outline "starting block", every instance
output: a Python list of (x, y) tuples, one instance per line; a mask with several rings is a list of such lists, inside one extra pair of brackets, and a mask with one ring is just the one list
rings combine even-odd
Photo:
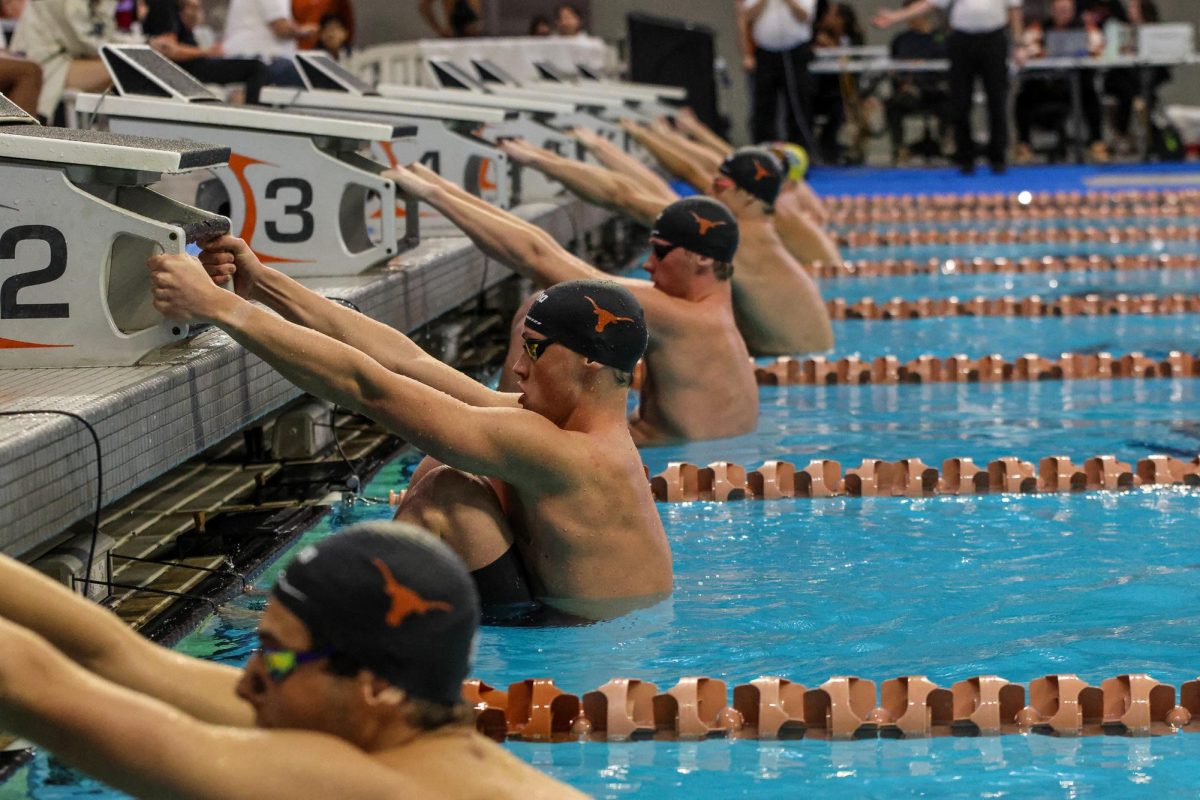
[(99, 51), (114, 80), (113, 94), (79, 94), (75, 104), (83, 118), (105, 116), (112, 131), (195, 140), (230, 148), (229, 169), (215, 171), (216, 180), (201, 186), (197, 205), (214, 210), (227, 210), (235, 233), (248, 242), (264, 263), (275, 265), (294, 277), (353, 275), (386, 261), (417, 241), (415, 214), (399, 241), (395, 215), (384, 215), (376, 222), (371, 219), (373, 209), (395, 207), (395, 183), (380, 176), (387, 167), (359, 153), (369, 142), (396, 139), (412, 132), (383, 123), (297, 115), (228, 106), (176, 65), (145, 46), (102, 46)]
[(153, 309), (147, 258), (158, 253), (183, 253), (185, 244), (229, 231), (229, 220), (174, 201), (148, 188), (163, 176), (223, 166), (229, 160), (230, 149), (191, 142), (42, 127), (0, 94), (0, 294), (0, 368), (131, 366), (153, 349), (187, 336), (187, 326), (165, 320)]
[[(308, 88), (304, 89), (264, 87), (259, 97), (264, 104), (292, 112), (315, 113), (345, 119), (372, 120), (414, 128), (414, 136), (371, 142), (372, 157), (389, 167), (419, 162), (473, 194), (503, 209), (511, 208), (515, 204), (510, 164), (507, 155), (479, 136), (485, 127), (517, 115), (498, 109), (384, 98), (370, 86), (328, 57), (306, 53), (295, 55), (294, 61)], [(432, 208), (421, 206), (422, 230), (458, 233), (457, 229)]]
[[(623, 117), (632, 117), (649, 122), (648, 117), (619, 97), (583, 91), (570, 85), (534, 88), (521, 84), (502, 68), (487, 59), (471, 59), (471, 64), (478, 75), (478, 84), (485, 92), (506, 98), (548, 99), (573, 103), (577, 108), (574, 113), (557, 115), (552, 123), (557, 127), (565, 130), (577, 127), (589, 128), (629, 152), (631, 141), (619, 124)], [(447, 74), (465, 74), (461, 69), (454, 73), (455, 66), (445, 59), (431, 58), (426, 61), (426, 71), (433, 85), (447, 86)]]

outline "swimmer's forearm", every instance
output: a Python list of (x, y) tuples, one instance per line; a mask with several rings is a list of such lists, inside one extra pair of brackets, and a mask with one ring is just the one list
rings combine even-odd
[(668, 172), (700, 191), (706, 190), (711, 179), (711, 173), (704, 173), (694, 160), (684, 156), (661, 134), (641, 129), (633, 137), (647, 149)]
[(520, 274), (544, 286), (550, 286), (567, 280), (597, 278), (603, 278), (605, 274), (570, 254), (547, 233), (512, 214), (491, 207), (484, 209), (474, 203), (457, 198), (442, 186), (437, 186), (431, 196), (425, 199), (465, 233), (484, 254), (499, 261)]
[(668, 203), (678, 198), (670, 186), (660, 175), (633, 156), (627, 153), (608, 140), (597, 136), (594, 142), (586, 144), (589, 150), (604, 166), (632, 180), (644, 190), (658, 196), (669, 197)]
[(534, 162), (534, 167), (563, 184), (573, 193), (587, 201), (631, 216), (643, 224), (652, 224), (657, 213), (646, 214), (644, 203), (638, 202), (638, 190), (629, 179), (606, 168), (547, 153), (539, 156)]

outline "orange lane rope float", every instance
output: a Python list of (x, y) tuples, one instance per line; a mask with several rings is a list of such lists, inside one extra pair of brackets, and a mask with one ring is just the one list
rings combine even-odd
[(477, 729), (496, 740), (515, 739), (543, 742), (666, 739), (749, 738), (762, 740), (807, 738), (841, 740), (872, 738), (920, 738), (951, 735), (992, 736), (1010, 733), (1038, 733), (1061, 736), (1121, 735), (1147, 736), (1200, 731), (1200, 679), (1184, 683), (1177, 689), (1145, 674), (1119, 674), (1094, 687), (1071, 673), (1039, 677), (1026, 686), (991, 675), (969, 677), (944, 689), (922, 676), (904, 676), (883, 681), (878, 693), (874, 681), (854, 676), (833, 677), (812, 690), (782, 677), (762, 677), (734, 687), (731, 701), (724, 681), (707, 677), (685, 677), (664, 693), (655, 684), (632, 678), (616, 678), (580, 697), (560, 690), (551, 678), (531, 679), (512, 683), (505, 692), (476, 679), (463, 682), (463, 696), (474, 709)]
[(1039, 258), (1025, 257), (1018, 259), (977, 257), (966, 259), (947, 258), (860, 260), (846, 260), (843, 265), (828, 264), (818, 261), (810, 265), (814, 275), (822, 280), (912, 275), (1021, 274), (1069, 272), (1098, 272), (1161, 269), (1200, 269), (1200, 257), (1195, 254), (1141, 254), (1108, 257), (1097, 255), (1044, 256)]
[(933, 317), (989, 316), (1018, 317), (1108, 316), (1113, 315), (1162, 315), (1200, 312), (1200, 295), (1175, 293), (1170, 295), (1142, 294), (1132, 295), (1121, 293), (1110, 296), (1089, 293), (1082, 295), (1064, 295), (1044, 298), (1037, 295), (1019, 298), (1012, 296), (992, 297), (978, 296), (966, 299), (956, 297), (877, 300), (868, 296), (850, 304), (840, 297), (825, 301), (831, 319), (903, 320)]
[(1103, 352), (1094, 354), (1064, 353), (1054, 360), (1029, 353), (1011, 361), (995, 354), (974, 358), (961, 354), (944, 357), (924, 355), (903, 363), (893, 356), (880, 356), (869, 362), (852, 356), (834, 360), (819, 356), (803, 359), (783, 357), (770, 364), (755, 366), (757, 382), (762, 386), (932, 383), (1011, 382), (1055, 380), (1099, 380), (1141, 378), (1185, 378), (1200, 377), (1200, 356), (1172, 350), (1165, 359), (1157, 361), (1137, 352), (1116, 356)]
[(1057, 493), (1176, 486), (1200, 487), (1200, 456), (1187, 462), (1165, 455), (1151, 455), (1131, 465), (1110, 455), (1095, 456), (1077, 465), (1068, 456), (1046, 456), (1035, 462), (1010, 456), (998, 458), (979, 468), (970, 457), (946, 458), (940, 471), (916, 457), (890, 461), (865, 457), (859, 466), (843, 471), (840, 461), (818, 458), (801, 469), (789, 461), (771, 460), (752, 470), (734, 462), (717, 461), (703, 467), (685, 462), (671, 462), (663, 472), (649, 477), (652, 494), (659, 502), (715, 502), (844, 496), (861, 497), (918, 497), (954, 495)]
[(858, 195), (826, 196), (822, 201), (834, 221), (850, 223), (941, 220), (942, 215), (949, 213), (977, 220), (1039, 218), (1059, 219), (1092, 218), (1109, 214), (1140, 217), (1159, 216), (1200, 216), (1200, 191), (1190, 190), (1135, 190), (1108, 192), (1083, 192), (1079, 191), (994, 193), (902, 195)]
[(1200, 225), (1193, 224), (1183, 225), (1169, 224), (1161, 227), (1153, 225), (1142, 227), (1132, 225), (1100, 227), (1089, 225), (1069, 228), (1007, 227), (994, 226), (959, 229), (915, 228), (909, 229), (869, 230), (856, 229), (838, 233), (835, 237), (839, 246), (852, 248), (873, 247), (899, 247), (945, 245), (1067, 244), (1090, 243), (1101, 245), (1114, 245), (1159, 242), (1193, 242), (1200, 238)]

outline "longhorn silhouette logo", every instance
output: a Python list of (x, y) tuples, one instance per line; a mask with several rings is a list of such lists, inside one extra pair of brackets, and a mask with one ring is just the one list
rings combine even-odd
[(585, 295), (585, 297), (592, 305), (597, 318), (595, 329), (596, 333), (602, 333), (607, 326), (616, 322), (634, 322), (634, 319), (629, 317), (619, 317), (598, 305), (594, 299)]

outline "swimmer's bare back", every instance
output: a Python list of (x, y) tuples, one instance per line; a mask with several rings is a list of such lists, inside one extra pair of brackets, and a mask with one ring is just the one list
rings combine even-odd
[(739, 217), (742, 240), (735, 260), (734, 303), (738, 325), (751, 352), (756, 355), (783, 355), (826, 351), (833, 346), (832, 326), (818, 286), (784, 245), (772, 216), (751, 220)]

